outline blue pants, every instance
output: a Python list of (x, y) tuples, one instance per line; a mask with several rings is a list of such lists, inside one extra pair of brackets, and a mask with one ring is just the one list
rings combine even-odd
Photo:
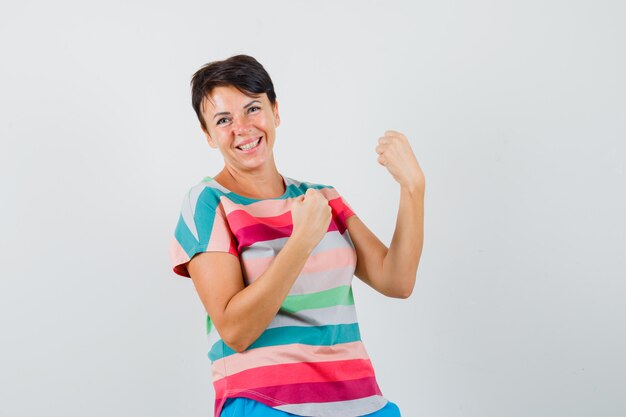
[[(268, 406), (258, 401), (242, 397), (228, 398), (225, 403), (221, 412), (220, 417), (283, 417), (296, 416), (293, 414), (278, 410)], [(386, 406), (375, 412), (360, 417), (401, 417), (400, 411), (397, 405), (389, 400)]]

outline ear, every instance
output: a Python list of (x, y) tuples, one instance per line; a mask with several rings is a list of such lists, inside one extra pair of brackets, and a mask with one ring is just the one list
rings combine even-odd
[(278, 107), (278, 102), (279, 101), (275, 100), (273, 112), (274, 114), (275, 127), (278, 127), (280, 124), (280, 117)]
[(215, 148), (217, 148), (218, 147), (216, 142), (212, 137), (211, 135), (205, 127), (201, 125), (201, 128), (205, 136), (210, 147)]

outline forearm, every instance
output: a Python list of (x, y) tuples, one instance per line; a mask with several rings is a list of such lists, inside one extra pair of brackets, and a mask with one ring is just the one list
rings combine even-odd
[(292, 236), (274, 259), (266, 271), (262, 274), (251, 284), (235, 295), (229, 302), (225, 311), (225, 316), (230, 333), (230, 343), (235, 350), (243, 351), (259, 337), (274, 318), (306, 262), (312, 250), (300, 238)]
[(423, 246), (424, 224), (424, 187), (417, 187), (410, 189), (401, 187), (400, 199), (396, 225), (392, 241), (383, 262), (383, 280), (388, 283), (388, 288), (392, 288), (391, 292), (403, 297), (408, 297), (414, 288), (416, 275)]

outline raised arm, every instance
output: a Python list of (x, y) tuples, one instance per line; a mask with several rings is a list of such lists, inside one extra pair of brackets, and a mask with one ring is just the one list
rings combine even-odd
[(305, 195), (292, 203), (293, 232), (285, 245), (273, 260), (267, 270), (248, 286), (244, 287), (241, 267), (238, 258), (229, 253), (207, 252), (199, 254), (192, 258), (188, 265), (188, 270), (193, 281), (197, 292), (209, 316), (226, 344), (237, 352), (242, 352), (260, 336), (275, 316), (305, 264), (309, 256), (326, 232), (331, 219), (331, 209), (323, 195), (317, 190), (309, 189)]
[(383, 165), (400, 185), (400, 199), (394, 235), (388, 249), (356, 215), (347, 219), (347, 227), (357, 252), (357, 264), (355, 275), (364, 282), (382, 294), (396, 298), (406, 298), (410, 296), (415, 285), (416, 275), (423, 247), (424, 227), (424, 208), (425, 178), (407, 139), (403, 134), (393, 131), (386, 131), (384, 136), (379, 139), (379, 144), (376, 148), (379, 164)]

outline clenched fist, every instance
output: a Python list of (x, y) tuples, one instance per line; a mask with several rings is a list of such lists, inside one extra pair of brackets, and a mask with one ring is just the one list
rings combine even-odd
[(407, 138), (402, 133), (391, 130), (387, 130), (383, 136), (379, 138), (376, 150), (378, 154), (378, 163), (386, 167), (389, 172), (400, 185), (410, 190), (417, 190), (424, 191), (425, 183), (424, 175)]
[(294, 200), (291, 210), (293, 225), (293, 229), (292, 236), (303, 240), (312, 249), (319, 243), (326, 233), (332, 217), (332, 211), (327, 199), (317, 190), (309, 188), (305, 194)]

